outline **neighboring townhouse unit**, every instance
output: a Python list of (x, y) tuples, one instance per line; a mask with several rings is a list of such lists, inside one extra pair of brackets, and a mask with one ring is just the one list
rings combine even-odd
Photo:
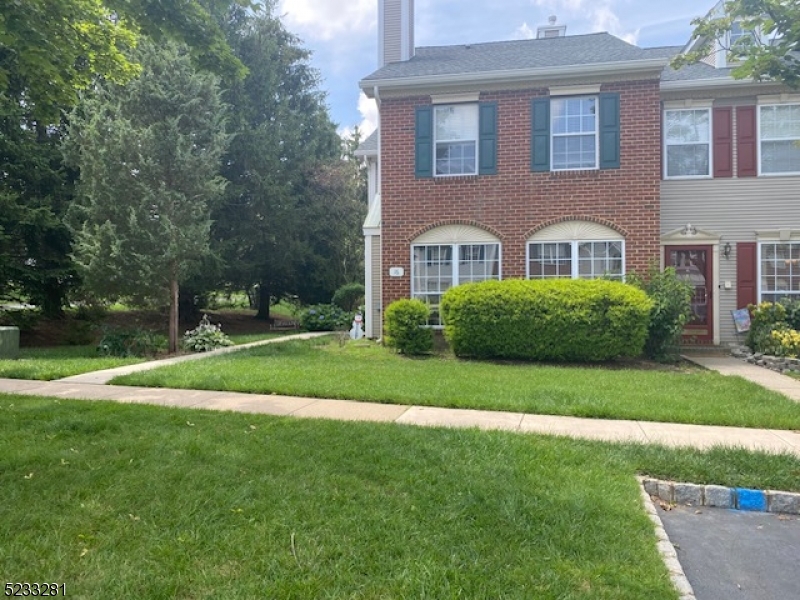
[[(370, 212), (364, 225), (367, 287), (367, 335), (380, 338), (381, 308), (399, 298), (416, 297), (432, 306), (430, 325), (439, 326), (438, 304), (444, 291), (463, 282), (505, 278), (592, 277), (624, 278), (630, 272), (644, 273), (651, 264), (674, 264), (681, 275), (695, 284), (694, 321), (687, 331), (698, 343), (715, 343), (735, 337), (730, 311), (758, 298), (768, 299), (782, 287), (800, 290), (800, 264), (791, 262), (800, 245), (793, 245), (792, 219), (800, 237), (796, 198), (800, 180), (787, 174), (800, 172), (798, 107), (776, 87), (732, 81), (728, 70), (704, 64), (673, 71), (666, 66), (680, 47), (641, 49), (605, 33), (570, 36), (553, 22), (540, 29), (538, 39), (413, 49), (413, 0), (381, 0), (381, 68), (360, 82), (361, 89), (379, 103), (380, 127), (359, 149), (370, 165)], [(790, 255), (787, 281), (778, 274), (785, 253)]]

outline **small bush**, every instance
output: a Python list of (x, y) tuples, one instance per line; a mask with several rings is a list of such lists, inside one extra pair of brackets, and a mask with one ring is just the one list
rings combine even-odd
[(186, 331), (183, 338), (183, 347), (187, 350), (194, 352), (205, 352), (217, 349), (223, 347), (232, 346), (233, 342), (222, 332), (221, 325), (212, 324), (208, 318), (208, 316), (204, 314), (198, 326), (191, 330)]
[(403, 299), (391, 303), (385, 311), (384, 328), (384, 342), (387, 346), (395, 348), (401, 353), (409, 355), (419, 355), (429, 353), (433, 350), (433, 330), (426, 326), (429, 315), (429, 310), (426, 304), (417, 299)]
[(308, 331), (334, 331), (348, 329), (351, 321), (351, 315), (345, 312), (338, 306), (331, 304), (318, 304), (309, 307), (301, 313), (300, 320), (300, 327)]
[(752, 351), (767, 354), (775, 354), (779, 347), (772, 335), (772, 331), (780, 331), (790, 329), (786, 319), (787, 312), (785, 306), (779, 303), (763, 302), (758, 305), (750, 305), (751, 323), (745, 343)]
[(628, 282), (646, 292), (654, 303), (649, 316), (648, 333), (643, 352), (648, 358), (659, 361), (676, 360), (679, 355), (679, 348), (684, 326), (691, 317), (691, 301), (693, 289), (690, 284), (679, 279), (673, 266), (666, 268), (663, 272), (652, 266), (644, 279), (635, 274), (628, 275)]
[(348, 313), (353, 313), (363, 304), (365, 293), (365, 286), (359, 283), (349, 283), (338, 288), (334, 294), (332, 299), (332, 303)]
[(623, 356), (638, 356), (642, 351), (647, 335), (647, 325), (652, 302), (643, 291), (624, 283), (602, 280), (507, 280), (465, 284), (449, 289), (442, 298), (441, 309), (445, 325), (445, 336), (457, 356), (531, 360), (600, 361)]
[(152, 356), (167, 349), (167, 337), (142, 328), (120, 329), (110, 329), (106, 328), (98, 345), (98, 353), (104, 356), (128, 357), (132, 356), (139, 357)]

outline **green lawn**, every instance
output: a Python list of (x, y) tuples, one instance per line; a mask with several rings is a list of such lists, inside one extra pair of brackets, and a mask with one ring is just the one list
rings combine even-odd
[(516, 434), (278, 418), (255, 415), (0, 395), (0, 540), (0, 569), (5, 581), (63, 582), (72, 598), (298, 598), (364, 598), (677, 599), (657, 550), (652, 526), (641, 507), (635, 472), (690, 481), (793, 489), (800, 487), (800, 461), (794, 458), (721, 451), (709, 454), (638, 446), (620, 446)]
[(95, 344), (86, 346), (66, 346), (47, 348), (20, 348), (20, 358), (13, 360), (0, 360), (0, 378), (51, 380), (92, 371), (105, 369), (142, 362), (142, 358), (120, 358), (99, 356)]
[(318, 340), (286, 342), (117, 378), (112, 383), (149, 386), (268, 393), (328, 398), (339, 398), (390, 403), (496, 410), (597, 418), (624, 419), (782, 429), (800, 429), (800, 404), (745, 380), (698, 369), (650, 370), (608, 366), (587, 367), (467, 361), (438, 357), (418, 359), (405, 358), (371, 342), (349, 343), (342, 346), (326, 337)]

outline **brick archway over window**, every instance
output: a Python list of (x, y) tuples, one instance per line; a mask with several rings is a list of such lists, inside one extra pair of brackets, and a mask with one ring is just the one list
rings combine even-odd
[(529, 239), (539, 232), (552, 226), (570, 222), (577, 222), (592, 223), (612, 230), (618, 233), (624, 238), (629, 237), (629, 231), (606, 219), (584, 215), (570, 215), (549, 220), (538, 225), (525, 234), (525, 238)]

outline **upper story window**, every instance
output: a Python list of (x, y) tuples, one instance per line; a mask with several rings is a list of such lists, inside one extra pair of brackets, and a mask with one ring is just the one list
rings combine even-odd
[(497, 174), (497, 102), (461, 102), (418, 106), (415, 109), (414, 172), (416, 178), (459, 176), (492, 175)]
[(531, 107), (531, 170), (535, 172), (606, 169), (620, 169), (620, 95), (616, 93), (600, 93), (592, 96), (555, 96), (532, 99)]
[(711, 155), (710, 132), (711, 122), (709, 109), (683, 109), (679, 110), (666, 110), (664, 114), (665, 178), (693, 177), (706, 177), (710, 175)]
[(598, 169), (597, 97), (575, 97), (573, 98), (555, 98), (551, 100), (551, 170)]
[(777, 174), (800, 173), (800, 104), (782, 104), (780, 105), (765, 105), (759, 106), (759, 144), (760, 174)]
[(473, 175), (477, 173), (478, 137), (478, 104), (462, 104), (438, 106), (434, 107), (435, 133), (435, 172), (437, 176), (446, 175)]

